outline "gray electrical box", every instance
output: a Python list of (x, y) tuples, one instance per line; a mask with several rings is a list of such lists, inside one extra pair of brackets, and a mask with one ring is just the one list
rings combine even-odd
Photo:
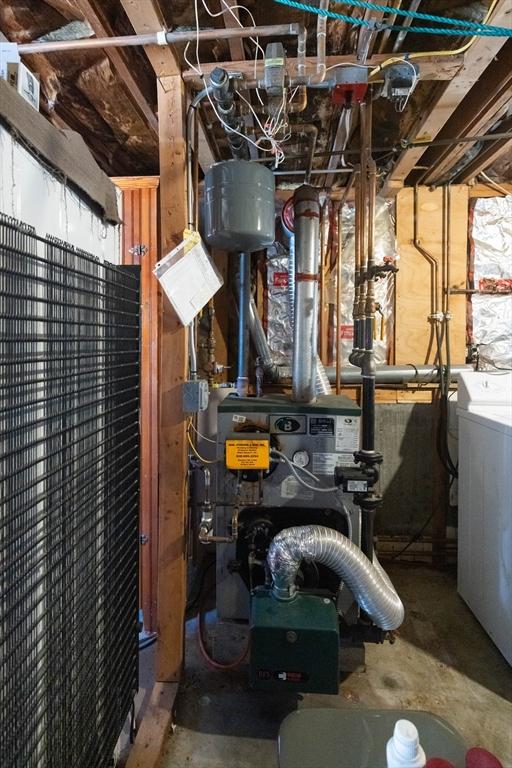
[(183, 387), (183, 411), (186, 413), (195, 413), (205, 411), (208, 406), (209, 392), (208, 381), (200, 379), (185, 381)]

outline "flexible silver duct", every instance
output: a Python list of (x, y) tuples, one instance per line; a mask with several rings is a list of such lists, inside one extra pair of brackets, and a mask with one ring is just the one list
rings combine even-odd
[(368, 615), (376, 625), (384, 630), (395, 630), (402, 624), (404, 616), (404, 607), (389, 578), (375, 558), (375, 563), (371, 562), (355, 544), (339, 532), (323, 526), (311, 525), (284, 529), (274, 538), (269, 549), (267, 558), (273, 581), (273, 590), (276, 597), (283, 599), (290, 598), (294, 593), (296, 576), (302, 560), (315, 561), (332, 569), (343, 581), (351, 591), (359, 605)]
[(293, 339), (292, 384), (293, 400), (300, 402), (311, 402), (315, 400), (316, 385), (316, 369), (318, 326), (318, 285), (319, 255), (319, 229), (320, 207), (317, 189), (304, 184), (294, 192), (295, 252), (295, 277)]

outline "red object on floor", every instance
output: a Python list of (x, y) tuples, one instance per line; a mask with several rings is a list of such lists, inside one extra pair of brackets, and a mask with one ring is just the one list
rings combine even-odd
[(501, 761), (488, 751), (485, 749), (478, 747), (474, 747), (469, 750), (466, 755), (466, 768), (503, 768)]
[(443, 758), (438, 758), (437, 757), (428, 759), (426, 763), (425, 768), (455, 768), (454, 764), (447, 760)]

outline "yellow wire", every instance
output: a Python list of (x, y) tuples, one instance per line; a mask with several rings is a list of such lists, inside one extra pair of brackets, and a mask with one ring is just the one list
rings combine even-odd
[(215, 464), (220, 462), (222, 460), (218, 459), (214, 460), (210, 460), (206, 459), (200, 455), (195, 446), (192, 440), (190, 433), (190, 428), (192, 425), (192, 418), (190, 417), (187, 424), (187, 438), (190, 446), (194, 454), (202, 463), (207, 464)]
[[(416, 59), (432, 56), (446, 57), (458, 55), (466, 52), (474, 43), (478, 36), (476, 35), (471, 38), (465, 45), (458, 49), (443, 51), (432, 51), (412, 53), (407, 56), (407, 60)], [(386, 67), (405, 60), (405, 56), (401, 57), (392, 57), (371, 71), (369, 77), (373, 77)], [(487, 23), (499, 0), (492, 0), (491, 4), (483, 20), (483, 24)]]

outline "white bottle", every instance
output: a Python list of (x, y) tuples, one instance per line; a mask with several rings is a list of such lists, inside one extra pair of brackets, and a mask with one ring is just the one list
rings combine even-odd
[(419, 743), (419, 737), (417, 728), (413, 723), (405, 719), (401, 719), (396, 722), (393, 735), (389, 740), (387, 744), (386, 754), (387, 760), (387, 768), (424, 768), (426, 761), (425, 753)]

